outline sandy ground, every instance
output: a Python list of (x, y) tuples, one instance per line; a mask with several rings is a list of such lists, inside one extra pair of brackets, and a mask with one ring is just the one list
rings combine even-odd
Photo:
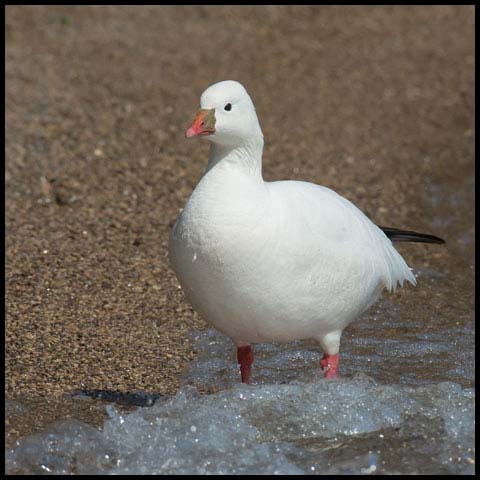
[[(79, 388), (175, 394), (183, 368), (195, 358), (187, 333), (205, 325), (184, 300), (166, 256), (169, 231), (206, 165), (208, 145), (184, 139), (184, 131), (195, 114), (201, 92), (210, 84), (223, 79), (237, 79), (247, 87), (255, 103), (265, 136), (264, 177), (268, 180), (295, 178), (327, 185), (353, 201), (379, 224), (430, 232), (448, 238), (474, 227), (473, 204), (452, 222), (433, 222), (428, 192), (442, 187), (453, 191), (474, 175), (474, 9), (467, 7), (6, 7), (6, 396), (37, 405), (34, 416), (7, 417), (7, 439), (37, 430), (52, 420), (72, 415), (64, 397)], [(405, 289), (393, 298), (411, 308), (435, 308), (454, 315), (460, 304), (473, 311), (473, 244), (461, 252), (450, 242), (443, 248), (419, 245), (399, 247), (410, 265), (458, 276), (455, 299), (439, 296), (433, 305), (429, 290)], [(82, 415), (100, 423), (98, 410), (90, 405)]]

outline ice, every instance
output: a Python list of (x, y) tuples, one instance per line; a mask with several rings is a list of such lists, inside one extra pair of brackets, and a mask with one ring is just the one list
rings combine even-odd
[[(431, 383), (426, 385), (383, 384), (364, 374), (348, 375), (336, 381), (327, 381), (318, 375), (318, 348), (307, 342), (293, 342), (287, 345), (256, 345), (255, 385), (239, 384), (234, 350), (230, 340), (211, 330), (196, 335), (198, 359), (185, 377), (183, 386), (175, 396), (159, 398), (153, 406), (139, 408), (132, 413), (120, 413), (112, 404), (107, 407), (109, 417), (101, 431), (77, 421), (64, 422), (46, 432), (22, 439), (16, 448), (6, 451), (6, 472), (28, 474), (342, 474), (416, 473), (457, 474), (474, 473), (474, 391), (452, 382)], [(211, 394), (198, 393), (210, 389)]]

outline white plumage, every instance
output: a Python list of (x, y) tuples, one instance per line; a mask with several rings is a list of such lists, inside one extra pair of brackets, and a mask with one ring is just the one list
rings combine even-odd
[(170, 259), (187, 299), (203, 318), (232, 339), (238, 348), (255, 343), (273, 341), (285, 342), (296, 339), (317, 339), (326, 355), (338, 355), (341, 332), (351, 322), (376, 301), (384, 288), (393, 290), (406, 280), (415, 285), (415, 276), (382, 230), (373, 223), (353, 204), (330, 189), (302, 181), (264, 182), (261, 171), (263, 137), (252, 101), (242, 85), (231, 80), (212, 85), (202, 95), (200, 113), (186, 136), (204, 136), (212, 142), (210, 159), (206, 170), (173, 228), (169, 246)]

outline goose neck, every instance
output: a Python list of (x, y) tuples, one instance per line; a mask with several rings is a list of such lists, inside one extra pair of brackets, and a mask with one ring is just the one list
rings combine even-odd
[(263, 181), (262, 174), (262, 164), (263, 138), (237, 147), (226, 146), (215, 144), (211, 145), (209, 162), (206, 169), (205, 174), (214, 170), (218, 172), (233, 171), (240, 172)]

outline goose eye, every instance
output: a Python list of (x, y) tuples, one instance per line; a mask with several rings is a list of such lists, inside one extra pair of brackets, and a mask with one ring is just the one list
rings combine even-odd
[(232, 107), (231, 103), (227, 103), (229, 104), (226, 104), (224, 108), (226, 111), (230, 111), (232, 108)]

